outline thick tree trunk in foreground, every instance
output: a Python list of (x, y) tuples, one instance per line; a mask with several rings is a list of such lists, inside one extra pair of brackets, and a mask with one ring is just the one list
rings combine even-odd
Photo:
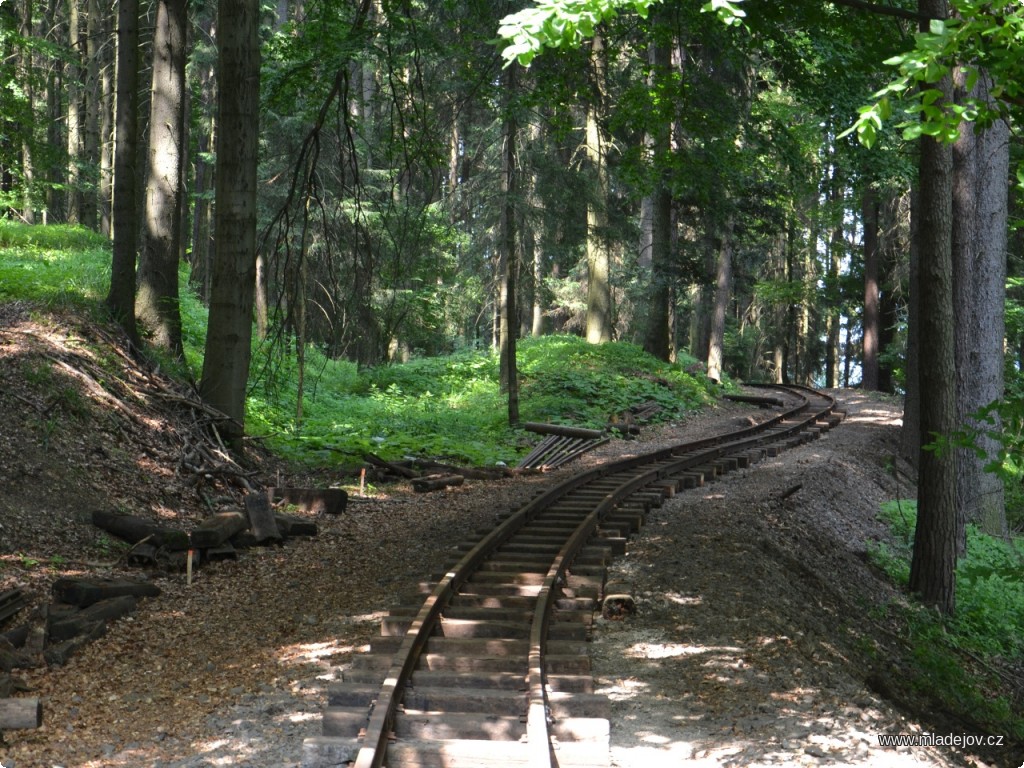
[[(952, 270), (952, 149), (930, 137), (920, 139), (919, 179), (920, 219), (917, 229), (920, 263), (918, 325), (920, 416), (920, 439), (917, 525), (909, 586), (924, 602), (949, 615), (955, 611), (955, 572), (957, 560), (958, 526), (955, 455), (951, 450), (925, 450), (937, 438), (951, 438), (956, 424), (956, 370), (955, 366)], [(945, 0), (919, 0), (919, 11), (925, 16), (945, 16)], [(952, 93), (948, 78), (941, 86), (948, 97)]]
[(211, 298), (201, 391), (205, 401), (232, 417), (227, 436), (237, 446), (244, 432), (246, 389), (250, 362), (255, 278), (257, 152), (258, 148), (260, 56), (258, 34), (259, 4), (253, 0), (220, 0), (218, 8), (218, 46), (220, 66), (219, 82), (233, 85), (220, 88), (218, 97), (219, 133), (217, 141), (215, 251), (211, 280)]
[(178, 284), (178, 270), (181, 234), (181, 209), (184, 193), (182, 156), (185, 151), (185, 50), (187, 23), (186, 0), (161, 0), (158, 5), (154, 40), (145, 218), (146, 231), (143, 252), (139, 264), (136, 309), (139, 318), (152, 333), (154, 344), (178, 358), (183, 354)]
[[(972, 124), (963, 124), (960, 137), (953, 147), (954, 178), (953, 189), (953, 250), (956, 338), (958, 423), (972, 425), (971, 414), (1004, 396), (1005, 284), (1006, 280), (1007, 202), (1009, 167), (1009, 130), (1005, 121), (999, 120), (983, 131), (975, 131)], [(984, 457), (966, 449), (959, 453), (957, 468), (958, 508), (962, 518), (960, 534), (964, 533), (966, 522), (978, 523), (991, 535), (1004, 536), (1007, 530), (1002, 482), (998, 476), (984, 470), (985, 465), (996, 458), (999, 447), (995, 440), (983, 436), (976, 442)], [(960, 71), (955, 78), (959, 94), (962, 87), (964, 74)], [(983, 77), (974, 96), (985, 96), (980, 91), (987, 86)], [(960, 541), (961, 554), (965, 551), (966, 541)]]

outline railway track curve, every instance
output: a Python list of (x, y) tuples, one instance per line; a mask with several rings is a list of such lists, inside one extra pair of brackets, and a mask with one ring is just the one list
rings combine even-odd
[(833, 397), (804, 387), (773, 385), (762, 394), (744, 398), (774, 409), (771, 417), (753, 426), (607, 463), (574, 475), (546, 490), (519, 509), (501, 516), (496, 526), (460, 544), (436, 581), (422, 585), (423, 602), (396, 608), (383, 620), (381, 636), (328, 691), (322, 734), (303, 743), (303, 768), (330, 768), (352, 765), (358, 768), (463, 768), (489, 766), (543, 768), (597, 767), (609, 765), (609, 701), (594, 692), (587, 646), (592, 619), (604, 596), (606, 566), (611, 558), (624, 552), (628, 537), (640, 527), (648, 510), (679, 489), (700, 486), (729, 471), (746, 466), (818, 437), (842, 420)]

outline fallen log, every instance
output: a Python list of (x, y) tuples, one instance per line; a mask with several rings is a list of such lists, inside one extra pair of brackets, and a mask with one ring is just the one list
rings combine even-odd
[(42, 726), (42, 706), (39, 698), (34, 697), (30, 698), (10, 698), (0, 699), (0, 730), (33, 729)]
[(245, 516), (239, 512), (220, 512), (205, 519), (190, 533), (192, 548), (206, 549), (220, 546), (237, 534), (249, 527), (249, 523)]
[(297, 536), (307, 536), (314, 537), (318, 535), (318, 527), (315, 521), (307, 520), (283, 513), (276, 512), (274, 516), (279, 530), (283, 536), (287, 538)]
[(135, 597), (154, 597), (160, 595), (160, 588), (153, 583), (125, 579), (86, 577), (63, 577), (54, 582), (52, 589), (55, 601), (84, 608), (98, 601), (127, 595)]
[(465, 479), (462, 475), (432, 475), (414, 479), (411, 482), (414, 491), (419, 492), (428, 492), (461, 485), (464, 483)]
[(585, 439), (598, 439), (604, 436), (603, 431), (560, 425), (528, 422), (523, 424), (523, 428), (527, 431), (539, 434), (552, 435)]
[(101, 510), (93, 511), (91, 518), (94, 525), (124, 540), (133, 545), (147, 539), (156, 547), (179, 551), (189, 549), (188, 535), (183, 531), (163, 527), (142, 518)]
[(48, 634), (50, 643), (59, 643), (77, 636), (92, 631), (95, 622), (100, 621), (105, 623), (116, 620), (134, 611), (137, 607), (137, 599), (129, 594), (97, 602), (84, 609), (67, 611), (53, 611), (48, 618)]
[(764, 408), (771, 407), (783, 407), (785, 403), (781, 398), (769, 396), (743, 395), (741, 394), (727, 394), (722, 397), (731, 401), (757, 405)]
[(282, 502), (298, 507), (307, 512), (337, 515), (341, 514), (345, 511), (349, 496), (345, 490), (332, 488), (323, 489), (309, 488), (292, 488), (269, 488), (268, 493), (271, 497), (272, 503)]
[(512, 470), (505, 466), (499, 466), (484, 468), (461, 467), (432, 460), (422, 459), (414, 459), (413, 466), (433, 474), (456, 474), (471, 480), (495, 480), (513, 476)]
[(0, 624), (4, 623), (18, 613), (24, 606), (26, 602), (25, 596), (21, 589), (17, 588), (0, 593)]
[(416, 471), (391, 462), (389, 462), (372, 453), (368, 453), (363, 456), (367, 462), (372, 465), (409, 479), (417, 478), (419, 476)]
[(58, 644), (47, 647), (43, 653), (46, 663), (51, 666), (64, 666), (72, 655), (86, 645), (100, 638), (106, 633), (107, 625), (105, 621), (95, 621), (83, 632), (72, 638)]
[(250, 493), (245, 496), (245, 508), (251, 530), (257, 542), (261, 544), (272, 542), (279, 542), (283, 539), (277, 526), (267, 493)]

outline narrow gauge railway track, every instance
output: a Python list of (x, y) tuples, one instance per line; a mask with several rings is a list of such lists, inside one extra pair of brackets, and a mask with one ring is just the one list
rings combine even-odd
[(781, 410), (761, 424), (597, 466), (566, 479), (500, 520), (496, 527), (457, 547), (455, 559), (434, 584), (425, 585), (423, 604), (396, 609), (383, 621), (381, 638), (329, 689), (323, 736), (307, 739), (303, 746), (303, 768), (353, 765), (357, 768), (475, 768), (479, 766), (579, 767), (596, 768), (609, 765), (609, 701), (594, 693), (586, 642), (592, 618), (603, 594), (605, 567), (611, 556), (625, 552), (626, 538), (642, 525), (646, 511), (679, 488), (698, 486), (729, 470), (747, 466), (816, 437), (842, 420), (833, 397), (802, 387), (772, 385), (766, 404), (783, 395)]

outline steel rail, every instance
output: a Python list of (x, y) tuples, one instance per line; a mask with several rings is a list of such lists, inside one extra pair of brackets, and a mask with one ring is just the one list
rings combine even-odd
[[(799, 403), (758, 425), (605, 464), (575, 475), (544, 492), (500, 523), (441, 577), (408, 628), (378, 694), (365, 729), (363, 744), (356, 755), (355, 768), (381, 768), (386, 758), (387, 746), (402, 697), (422, 652), (453, 597), (484, 560), (542, 512), (562, 498), (597, 479), (629, 471), (648, 463), (669, 462), (629, 479), (605, 497), (575, 530), (554, 560), (541, 587), (531, 626), (528, 666), (527, 732), (531, 759), (538, 768), (551, 768), (552, 760), (544, 666), (544, 652), (552, 607), (570, 563), (597, 529), (602, 519), (622, 500), (653, 481), (761, 442), (777, 440), (780, 432), (771, 430), (789, 420), (795, 420), (782, 428), (782, 434), (795, 434), (834, 409), (835, 399), (805, 387), (771, 385), (797, 396)], [(828, 405), (802, 418), (797, 418), (810, 408), (810, 394), (826, 398)]]

